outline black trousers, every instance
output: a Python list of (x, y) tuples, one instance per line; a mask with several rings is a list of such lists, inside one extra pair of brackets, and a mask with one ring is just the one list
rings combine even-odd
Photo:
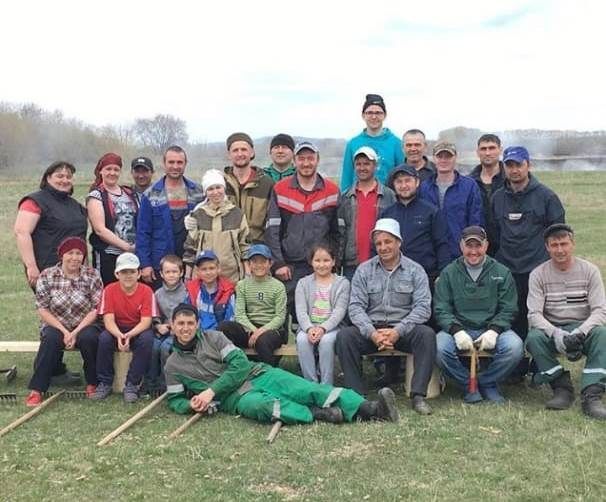
[[(411, 384), (411, 396), (418, 395), (426, 396), (428, 383), (431, 377), (436, 356), (436, 334), (430, 327), (423, 325), (416, 325), (411, 332), (399, 338), (394, 347), (397, 350), (413, 354), (414, 358), (414, 371)], [(363, 395), (367, 395), (367, 390), (362, 373), (362, 355), (377, 352), (377, 348), (371, 339), (363, 337), (358, 328), (353, 326), (338, 331), (336, 342), (336, 352), (344, 374), (345, 386)]]
[[(41, 332), (41, 341), (39, 349), (34, 362), (34, 372), (28, 386), (29, 389), (41, 392), (47, 391), (50, 385), (50, 381), (62, 357), (65, 346), (63, 342), (63, 334), (57, 329), (46, 325)], [(78, 335), (76, 341), (76, 348), (80, 350), (81, 355), (83, 359), (83, 367), (85, 375), (86, 383), (96, 385), (97, 381), (96, 368), (96, 361), (98, 341), (98, 337), (100, 330), (96, 325), (90, 325), (83, 329)]]
[(104, 286), (116, 281), (118, 281), (114, 274), (115, 266), (118, 255), (109, 254), (102, 251), (93, 250), (92, 255), (93, 268), (94, 268), (99, 272)]
[[(258, 337), (254, 348), (258, 355), (257, 360), (277, 367), (279, 363), (280, 357), (273, 354), (274, 351), (286, 342), (286, 338), (281, 330), (271, 330)], [(224, 321), (218, 325), (217, 330), (223, 332), (227, 338), (231, 340), (237, 347), (244, 348), (249, 348), (248, 344), (250, 333), (239, 323), (232, 321)]]
[[(288, 264), (291, 269), (292, 276), (291, 280), (284, 282), (287, 295), (287, 312), (291, 315), (293, 322), (297, 322), (294, 297), (297, 284), (300, 279), (314, 272), (312, 268), (307, 262), (296, 262)], [(285, 327), (287, 330), (288, 321), (288, 317), (285, 322)]]

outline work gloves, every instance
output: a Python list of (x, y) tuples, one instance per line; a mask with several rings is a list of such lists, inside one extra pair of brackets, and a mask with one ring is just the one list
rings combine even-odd
[(484, 332), (476, 339), (474, 343), (480, 350), (485, 351), (492, 351), (495, 347), (497, 338), (499, 334), (495, 330), (489, 329)]
[(570, 333), (560, 328), (555, 328), (552, 336), (557, 351), (562, 354), (567, 356), (570, 361), (576, 361), (582, 357), (582, 352), (584, 337), (583, 333), (576, 329), (575, 329)]
[(457, 349), (460, 351), (468, 351), (473, 350), (473, 341), (470, 335), (464, 330), (459, 330), (453, 335)]

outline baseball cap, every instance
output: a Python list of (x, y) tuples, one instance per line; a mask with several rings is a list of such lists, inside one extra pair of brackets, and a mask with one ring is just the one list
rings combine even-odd
[(123, 270), (138, 270), (140, 266), (140, 262), (138, 258), (135, 254), (128, 252), (119, 255), (116, 261), (115, 272), (119, 272)]
[(463, 229), (461, 236), (461, 240), (466, 243), (471, 240), (476, 240), (482, 243), (487, 240), (487, 235), (485, 230), (480, 226), (475, 225), (473, 226), (469, 226)]
[(317, 146), (311, 142), (307, 141), (303, 141), (303, 142), (298, 143), (295, 148), (294, 153), (296, 155), (301, 151), (305, 149), (309, 149), (315, 153), (319, 153), (319, 150)]
[(218, 258), (215, 253), (211, 250), (204, 250), (198, 254), (195, 261), (195, 265), (198, 266), (201, 262), (209, 260), (213, 260), (218, 261)]
[(574, 235), (574, 231), (570, 225), (563, 223), (556, 223), (551, 225), (545, 230), (543, 235), (545, 241), (550, 237), (555, 234), (561, 232), (567, 232), (572, 235)]
[(377, 219), (374, 229), (372, 230), (372, 234), (374, 237), (374, 233), (380, 231), (389, 233), (397, 238), (402, 241), (399, 222), (397, 220), (390, 218), (382, 218), (378, 220)]
[(444, 151), (451, 153), (452, 155), (456, 155), (457, 153), (456, 146), (452, 143), (444, 141), (439, 141), (433, 148), (433, 154), (436, 155)]
[(521, 146), (513, 146), (505, 149), (503, 156), (503, 162), (505, 163), (510, 160), (521, 164), (524, 160), (529, 161), (530, 159), (529, 152), (525, 147)]
[(354, 159), (358, 157), (359, 155), (363, 155), (367, 157), (369, 160), (377, 162), (376, 161), (378, 160), (378, 156), (374, 149), (371, 149), (373, 148), (367, 146), (363, 146), (356, 150), (354, 154)]
[(393, 181), (397, 175), (402, 174), (410, 176), (417, 178), (419, 177), (418, 172), (414, 167), (405, 163), (397, 166), (392, 170), (388, 178)]
[(246, 255), (246, 259), (250, 259), (254, 256), (259, 255), (271, 260), (272, 259), (272, 255), (269, 247), (264, 244), (254, 244), (250, 246), (250, 247)]
[(149, 158), (145, 157), (138, 157), (134, 159), (133, 159), (131, 163), (131, 169), (133, 170), (139, 166), (144, 167), (150, 171), (154, 171), (153, 163), (152, 162)]

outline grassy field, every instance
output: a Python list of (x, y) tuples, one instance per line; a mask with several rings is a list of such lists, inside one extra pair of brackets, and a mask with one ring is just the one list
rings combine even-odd
[[(86, 401), (60, 401), (30, 422), (0, 439), (0, 500), (306, 500), (604, 500), (606, 496), (606, 470), (605, 466), (606, 424), (589, 420), (580, 414), (579, 403), (566, 412), (547, 412), (542, 406), (550, 391), (523, 386), (503, 388), (510, 401), (504, 407), (462, 405), (459, 393), (450, 385), (443, 396), (431, 402), (435, 415), (420, 418), (410, 410), (401, 387), (397, 388), (402, 419), (399, 424), (316, 425), (284, 428), (273, 445), (264, 443), (269, 427), (240, 418), (220, 414), (203, 419), (177, 440), (169, 441), (166, 436), (185, 420), (162, 407), (105, 448), (94, 447), (96, 442), (145, 405), (126, 406), (117, 395), (101, 405)], [(36, 180), (0, 179), (2, 190), (0, 194), (0, 340), (36, 340), (38, 335), (32, 293), (26, 286), (11, 231), (18, 199), (35, 188)], [(567, 210), (567, 219), (577, 230), (577, 252), (606, 270), (606, 239), (604, 221), (606, 173), (575, 173), (539, 173), (539, 178), (558, 192)], [(10, 387), (0, 383), (0, 392), (18, 392), (18, 406), (0, 405), (0, 428), (25, 412), (24, 397), (34, 355), (0, 354), (0, 367), (18, 363), (20, 375)], [(65, 357), (71, 370), (77, 370), (80, 363), (76, 353)], [(294, 361), (284, 361), (286, 368), (297, 371)], [(76, 193), (80, 200), (86, 187), (80, 185)], [(574, 367), (576, 377), (581, 366)]]

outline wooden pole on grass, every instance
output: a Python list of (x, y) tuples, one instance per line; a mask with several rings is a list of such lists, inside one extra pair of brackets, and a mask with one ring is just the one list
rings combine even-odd
[(0, 431), (0, 438), (6, 434), (32, 418), (43, 411), (47, 407), (62, 396), (65, 392), (65, 390), (61, 390), (55, 394), (51, 397), (45, 400), (39, 405), (35, 408), (19, 418), (10, 424)]
[(155, 408), (167, 397), (167, 393), (165, 392), (153, 401), (147, 406), (138, 412), (119, 427), (110, 433), (97, 443), (97, 446), (102, 446), (108, 443), (150, 412)]
[(192, 425), (198, 421), (201, 417), (203, 413), (196, 413), (169, 435), (169, 439), (174, 439), (180, 435)]
[(271, 429), (267, 438), (267, 441), (270, 445), (274, 441), (280, 430), (283, 424), (283, 422), (279, 420), (273, 424), (273, 425)]

